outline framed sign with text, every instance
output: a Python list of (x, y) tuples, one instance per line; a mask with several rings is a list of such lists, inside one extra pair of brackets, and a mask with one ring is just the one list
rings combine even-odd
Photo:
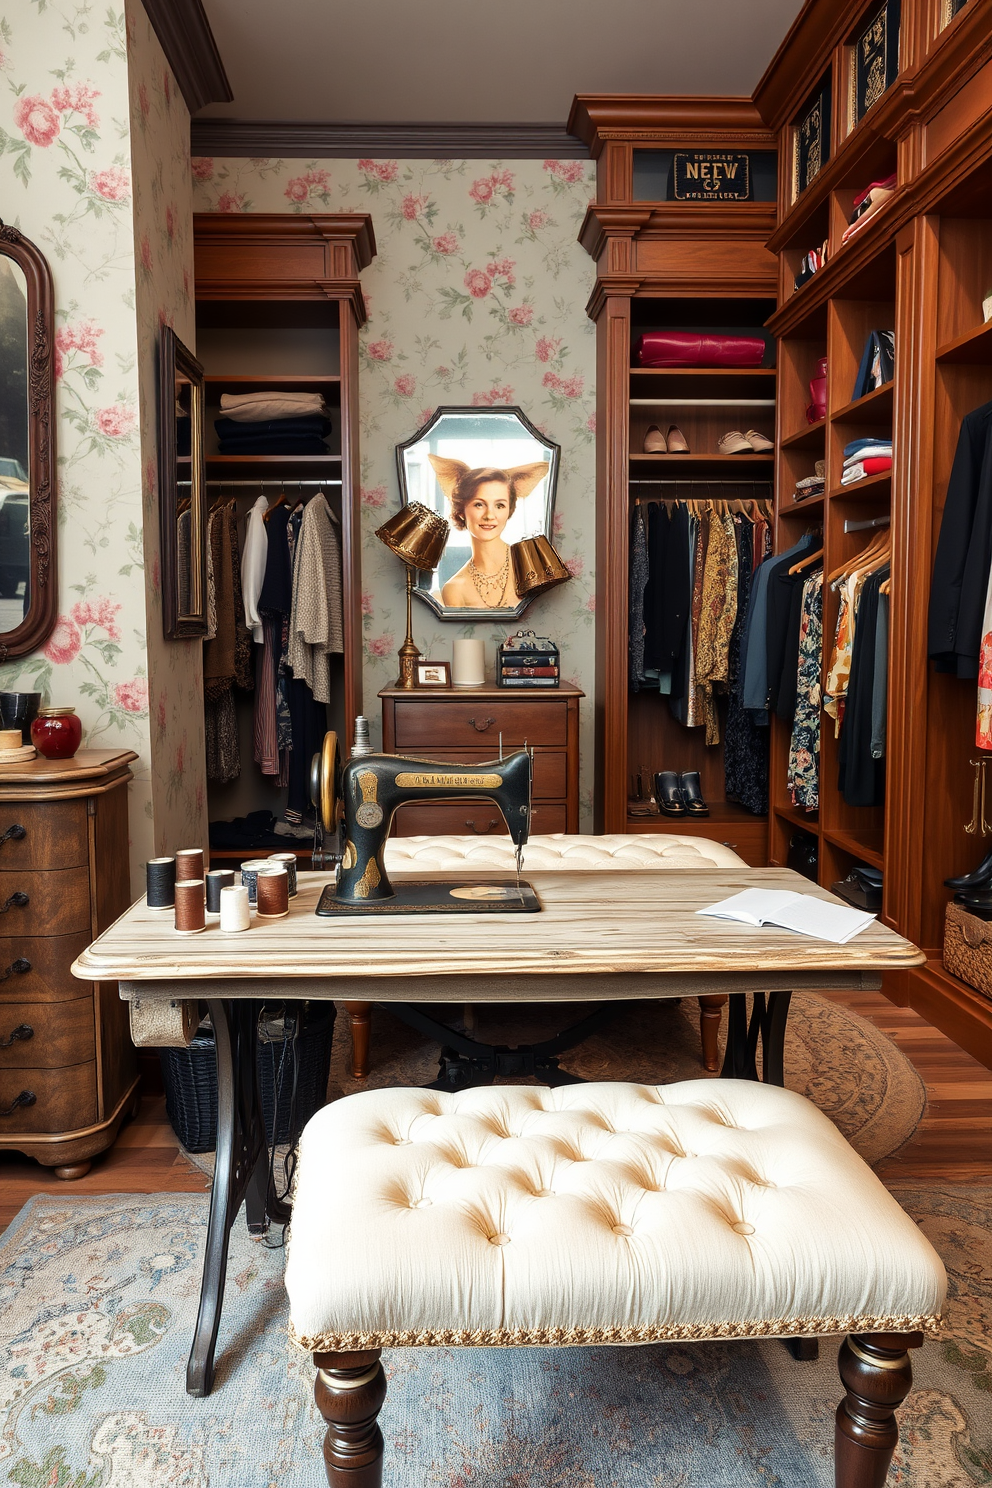
[(831, 77), (828, 72), (794, 124), (793, 141), (793, 201), (814, 181), (830, 156), (831, 130)]
[(751, 199), (750, 160), (747, 152), (703, 151), (675, 152), (670, 180), (669, 199), (689, 201), (747, 201)]
[(849, 101), (849, 128), (853, 129), (894, 81), (899, 69), (900, 0), (885, 0), (866, 23), (861, 26), (849, 50), (850, 57), (848, 85)]

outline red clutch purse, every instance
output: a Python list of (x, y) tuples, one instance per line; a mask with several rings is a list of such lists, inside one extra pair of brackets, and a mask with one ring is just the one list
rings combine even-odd
[(674, 331), (645, 332), (639, 339), (636, 354), (638, 364), (645, 367), (756, 367), (761, 364), (765, 351), (765, 341), (761, 337)]

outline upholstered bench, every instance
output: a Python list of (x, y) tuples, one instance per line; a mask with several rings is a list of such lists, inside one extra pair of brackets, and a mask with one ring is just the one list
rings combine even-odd
[[(558, 833), (532, 836), (524, 851), (524, 870), (553, 869), (557, 871), (652, 870), (679, 871), (747, 866), (731, 848), (709, 839), (672, 833), (583, 835)], [(514, 872), (516, 851), (510, 837), (451, 836), (391, 838), (386, 843), (385, 866), (391, 878), (431, 869), (450, 872), (467, 868), (489, 873), (495, 870)], [(352, 1045), (352, 1076), (358, 1080), (367, 1077), (370, 1067), (370, 1003), (349, 1002), (344, 1005), (349, 1016)], [(699, 997), (701, 1042), (704, 1068), (714, 1072), (718, 1067), (718, 1039), (725, 994)]]
[(609, 1083), (561, 1087), (501, 1086), (450, 1094), (418, 1089), (369, 1091), (342, 1099), (318, 1111), (303, 1132), (286, 1272), (293, 1340), (315, 1356), (317, 1405), (328, 1426), (323, 1453), (331, 1488), (380, 1488), (384, 1442), (375, 1420), (387, 1393), (380, 1357), (382, 1348), (417, 1346), (566, 1346), (841, 1335), (840, 1371), (846, 1394), (837, 1411), (835, 1452), (837, 1488), (879, 1488), (898, 1440), (894, 1412), (912, 1385), (908, 1351), (937, 1329), (945, 1293), (944, 1268), (930, 1244), (825, 1116), (801, 1096), (770, 1085), (728, 1080), (655, 1086)]

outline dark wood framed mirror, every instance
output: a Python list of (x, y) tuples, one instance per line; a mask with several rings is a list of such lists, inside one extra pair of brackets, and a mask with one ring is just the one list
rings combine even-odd
[(57, 614), (57, 550), (53, 284), (48, 262), (36, 246), (16, 228), (0, 223), (0, 662), (34, 652), (52, 632)]
[(164, 634), (169, 639), (203, 638), (207, 631), (206, 560), (206, 498), (203, 438), (204, 416), (204, 373), (200, 364), (168, 325), (161, 330), (159, 373), (159, 484), (161, 535), (161, 572)]

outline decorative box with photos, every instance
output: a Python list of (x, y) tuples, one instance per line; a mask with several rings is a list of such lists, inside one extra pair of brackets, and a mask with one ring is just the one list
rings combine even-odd
[(508, 688), (558, 688), (560, 679), (560, 652), (556, 644), (547, 637), (539, 637), (533, 630), (518, 632), (501, 643), (497, 650), (496, 685)]

